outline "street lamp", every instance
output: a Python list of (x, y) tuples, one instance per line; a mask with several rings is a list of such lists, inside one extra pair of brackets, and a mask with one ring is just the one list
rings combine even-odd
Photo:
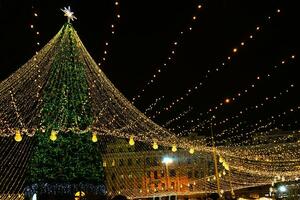
[(162, 163), (164, 163), (166, 166), (166, 192), (168, 189), (168, 181), (169, 183), (168, 178), (169, 174), (168, 165), (172, 163), (173, 163), (173, 159), (170, 157), (167, 156), (163, 158)]

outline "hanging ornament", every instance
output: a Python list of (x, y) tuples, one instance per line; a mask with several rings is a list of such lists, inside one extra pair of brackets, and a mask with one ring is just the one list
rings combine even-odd
[(97, 135), (98, 134), (94, 133), (92, 135), (92, 142), (94, 142), (94, 143), (98, 141), (97, 136)]
[(220, 155), (219, 160), (219, 162), (222, 163), (224, 162), (224, 160)]
[(134, 136), (130, 136), (129, 145), (133, 146), (135, 143), (133, 137)]
[(177, 148), (175, 144), (172, 146), (172, 152), (176, 152), (177, 150)]
[(17, 129), (15, 135), (14, 139), (15, 139), (16, 142), (18, 142), (22, 141), (22, 138), (21, 133), (19, 129)]
[(57, 140), (57, 131), (53, 130), (51, 131), (50, 140), (55, 141)]
[(229, 167), (228, 163), (224, 162), (223, 165), (226, 170), (229, 171)]
[(154, 150), (158, 149), (158, 145), (156, 141), (154, 141), (153, 144), (153, 149), (156, 149)]
[(190, 148), (189, 152), (190, 154), (194, 154), (194, 148)]

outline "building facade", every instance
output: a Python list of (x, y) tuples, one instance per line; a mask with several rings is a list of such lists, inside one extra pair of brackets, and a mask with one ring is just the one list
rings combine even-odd
[(212, 157), (208, 154), (191, 154), (185, 150), (178, 150), (174, 153), (169, 149), (159, 149), (155, 150), (150, 148), (141, 148), (141, 145), (136, 145), (130, 146), (126, 140), (117, 140), (119, 141), (107, 145), (106, 152), (102, 154), (104, 171), (105, 171), (106, 185), (109, 196), (122, 195), (133, 198), (177, 195), (191, 195), (197, 193), (197, 191), (204, 191), (205, 189), (202, 183), (208, 175), (214, 173), (210, 171), (212, 163), (209, 161)]

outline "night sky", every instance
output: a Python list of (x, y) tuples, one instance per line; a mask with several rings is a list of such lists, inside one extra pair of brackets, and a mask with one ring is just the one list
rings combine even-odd
[[(298, 69), (299, 65), (299, 27), (300, 11), (296, 4), (297, 0), (209, 0), (205, 1), (185, 0), (154, 0), (148, 1), (134, 0), (120, 1), (120, 9), (121, 19), (117, 26), (115, 36), (110, 36), (111, 26), (114, 21), (114, 1), (110, 0), (93, 1), (81, 0), (22, 1), (12, 0), (0, 0), (0, 40), (1, 44), (0, 65), (0, 80), (3, 80), (31, 58), (37, 48), (35, 44), (37, 38), (29, 25), (33, 23), (40, 32), (39, 41), (43, 47), (57, 32), (66, 20), (59, 8), (70, 5), (78, 19), (73, 24), (86, 47), (96, 61), (103, 63), (101, 68), (118, 89), (130, 100), (139, 93), (157, 70), (165, 61), (169, 63), (155, 79), (154, 84), (146, 88), (141, 98), (136, 101), (135, 105), (143, 112), (158, 97), (165, 96), (147, 116), (152, 116), (155, 112), (160, 110), (177, 98), (185, 94), (188, 88), (193, 88), (198, 82), (203, 82), (203, 87), (194, 92), (167, 112), (163, 112), (154, 119), (158, 124), (163, 124), (186, 110), (190, 105), (194, 109), (185, 117), (174, 123), (169, 128), (175, 128), (175, 132), (181, 132), (177, 125), (184, 125), (187, 120), (200, 118), (200, 121), (216, 116), (216, 121), (232, 116), (241, 109), (261, 103), (268, 96), (275, 96), (292, 84), (296, 85), (290, 92), (275, 101), (271, 100), (262, 108), (251, 111), (241, 119), (250, 124), (281, 112), (298, 105), (300, 98), (299, 92), (300, 84)], [(208, 109), (243, 90), (256, 79), (258, 75), (262, 77), (256, 87), (236, 101), (230, 103), (223, 108), (211, 114), (205, 114)], [(282, 129), (291, 130), (299, 128), (294, 122), (299, 119), (299, 112), (280, 119), (277, 124), (284, 123)], [(289, 58), (293, 53), (296, 58), (274, 71), (273, 66), (279, 65), (284, 58)], [(166, 61), (176, 40), (179, 44), (176, 49), (176, 53), (171, 62)], [(106, 62), (101, 61), (106, 41), (110, 43)], [(236, 124), (238, 120), (223, 126), (216, 127), (217, 132)], [(239, 50), (228, 63), (227, 56), (233, 55), (232, 51), (236, 46)], [(214, 72), (224, 60), (227, 64), (220, 72)], [(33, 5), (40, 17), (33, 17)], [(214, 71), (207, 79), (204, 78), (208, 70)], [(245, 47), (239, 49), (241, 41), (245, 41)], [(272, 78), (264, 78), (268, 73), (272, 73)], [(197, 4), (202, 4), (201, 10), (197, 11)], [(255, 32), (257, 25), (261, 25), (261, 30)], [(197, 21), (190, 20), (197, 13)], [(254, 39), (249, 39), (250, 33), (254, 33)], [(194, 30), (187, 31), (190, 23)], [(185, 33), (181, 38), (179, 34), (183, 29)], [(272, 20), (268, 21), (267, 16), (272, 16)], [(276, 13), (276, 9), (280, 9), (280, 13)], [(202, 133), (198, 128), (197, 132)]]

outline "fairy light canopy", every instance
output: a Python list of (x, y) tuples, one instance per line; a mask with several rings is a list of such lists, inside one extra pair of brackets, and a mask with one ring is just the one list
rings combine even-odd
[[(93, 132), (93, 141), (97, 140), (95, 134), (100, 135), (109, 135), (126, 138), (131, 138), (131, 144), (135, 140), (145, 141), (151, 143), (154, 139), (163, 145), (170, 146), (179, 142), (177, 137), (152, 121), (130, 103), (105, 75), (92, 58), (84, 46), (70, 22), (76, 18), (70, 8), (64, 8), (63, 10), (68, 21), (52, 39), (35, 55), (17, 71), (5, 80), (0, 83), (0, 136), (15, 136), (19, 142), (22, 135), (26, 135), (33, 136), (39, 129), (43, 132), (48, 131), (51, 140), (55, 141), (61, 131), (65, 132), (71, 130), (78, 133), (83, 132)], [(180, 141), (182, 147), (189, 149), (190, 142), (184, 142)]]

